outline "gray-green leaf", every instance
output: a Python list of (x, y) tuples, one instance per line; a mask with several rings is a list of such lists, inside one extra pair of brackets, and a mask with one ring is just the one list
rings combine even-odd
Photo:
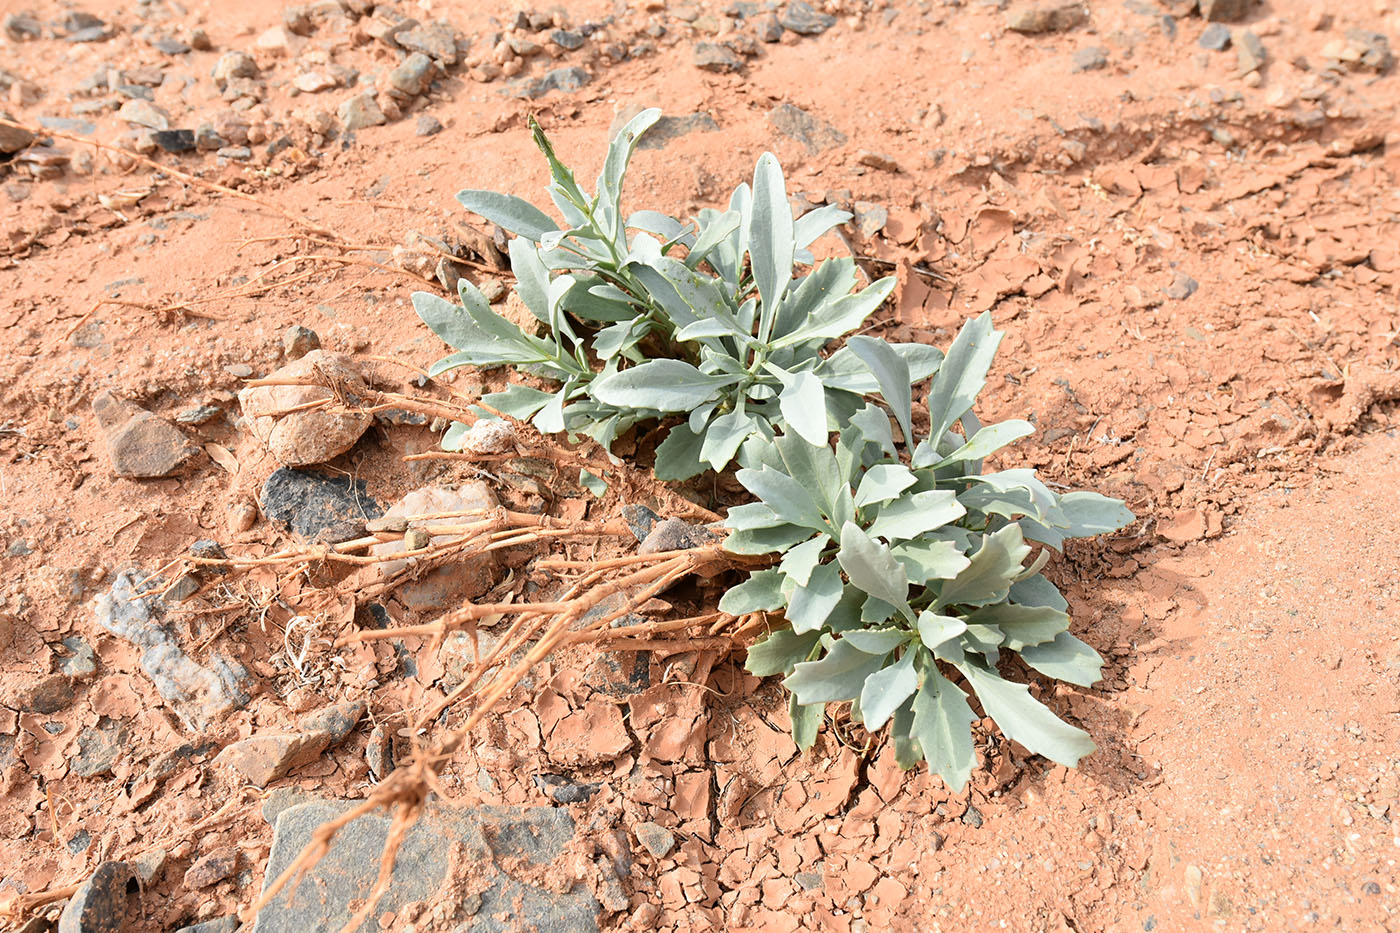
[(969, 727), (975, 718), (963, 692), (939, 673), (931, 660), (923, 673), (924, 681), (913, 702), (914, 717), (910, 735), (918, 742), (930, 770), (939, 774), (952, 791), (961, 792), (969, 777), (975, 758)]
[(1068, 767), (1075, 767), (1081, 758), (1095, 750), (1095, 744), (1085, 732), (1064, 722), (1046, 707), (1030, 695), (1027, 685), (1010, 682), (978, 663), (970, 661), (958, 666), (973, 688), (987, 713), (1007, 737), (1018, 742), (1029, 750)]
[(822, 659), (798, 663), (791, 674), (782, 682), (793, 694), (799, 704), (808, 705), (817, 703), (849, 701), (858, 698), (867, 678), (883, 666), (885, 655), (869, 655), (857, 649), (843, 639), (835, 642)]
[(847, 574), (852, 584), (874, 597), (897, 607), (907, 607), (908, 583), (904, 568), (894, 557), (887, 546), (875, 540), (851, 521), (842, 525), (838, 561)]
[(895, 663), (878, 671), (867, 678), (860, 694), (860, 704), (867, 729), (872, 731), (881, 728), (895, 711), (914, 693), (918, 686), (918, 678), (913, 665), (915, 652), (911, 649), (905, 651), (902, 657)]

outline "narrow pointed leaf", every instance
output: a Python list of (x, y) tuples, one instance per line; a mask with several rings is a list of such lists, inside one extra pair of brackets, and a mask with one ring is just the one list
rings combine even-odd
[(457, 192), (456, 198), (465, 208), (509, 231), (537, 243), (545, 233), (559, 229), (554, 221), (532, 204), (515, 196), (484, 190), (468, 189)]
[(982, 388), (1003, 334), (993, 329), (990, 312), (985, 312), (977, 318), (965, 323), (943, 361), (931, 387), (928, 403), (931, 422), (929, 437), (937, 440), (971, 407)]
[(906, 445), (913, 443), (912, 425), (912, 400), (909, 365), (885, 340), (864, 336), (856, 336), (847, 340), (847, 347), (869, 367), (879, 386), (881, 393), (901, 428)]
[(772, 633), (764, 640), (756, 643), (749, 648), (745, 669), (756, 676), (763, 677), (780, 674), (785, 675), (790, 674), (797, 663), (805, 661), (820, 638), (820, 632), (799, 634), (787, 629), (782, 629)]
[(1063, 721), (1037, 700), (1030, 696), (1027, 685), (1010, 682), (982, 665), (970, 661), (959, 666), (973, 688), (987, 713), (1007, 737), (1017, 741), (1031, 751), (1068, 767), (1075, 767), (1081, 758), (1095, 750), (1095, 744), (1085, 732)]

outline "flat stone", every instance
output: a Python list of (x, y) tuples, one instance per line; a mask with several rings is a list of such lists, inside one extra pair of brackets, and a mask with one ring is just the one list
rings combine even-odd
[(134, 859), (128, 862), (135, 871), (142, 884), (149, 886), (160, 876), (168, 860), (169, 854), (166, 849), (157, 848), (146, 851)]
[(231, 915), (206, 921), (194, 925), (183, 927), (175, 933), (237, 933), (241, 925), (239, 918)]
[[(0, 126), (0, 153), (12, 153), (17, 152), (33, 144), (36, 138), (33, 133), (20, 127)], [(12, 119), (9, 114), (0, 111), (0, 118), (7, 119)]]
[[(395, 588), (395, 596), (416, 613), (452, 608), (463, 600), (479, 597), (496, 584), (500, 571), (499, 562), (493, 553), (473, 555), (465, 560), (435, 568)], [(423, 487), (407, 494), (383, 515), (386, 519), (416, 515), (493, 509), (500, 505), (496, 495), (483, 481), (469, 481), (457, 487)], [(484, 515), (413, 521), (410, 530), (428, 531), (428, 541), (438, 546), (462, 539), (462, 535), (430, 533), (434, 526), (446, 524), (464, 524), (483, 519)], [(406, 550), (404, 540), (391, 540), (372, 545), (370, 553), (378, 557), (389, 557)], [(376, 565), (381, 578), (390, 576), (407, 567), (407, 560), (390, 560)]]
[(442, 21), (418, 26), (397, 33), (395, 37), (398, 45), (406, 50), (420, 52), (448, 67), (455, 65), (458, 58), (456, 43), (456, 30), (449, 24)]
[(414, 52), (388, 74), (387, 80), (391, 87), (411, 97), (425, 92), (429, 87), (437, 68), (429, 56), (421, 52)]
[(91, 26), (72, 32), (65, 37), (67, 41), (73, 43), (92, 43), (106, 41), (112, 37), (112, 32), (103, 26)]
[(71, 897), (59, 918), (58, 933), (123, 933), (137, 928), (140, 916), (140, 883), (133, 867), (126, 862), (108, 861), (98, 865), (90, 876)]
[(176, 38), (168, 36), (159, 36), (151, 42), (152, 46), (162, 53), (170, 55), (178, 55), (185, 54), (191, 51), (191, 47), (184, 42)]
[(152, 135), (155, 144), (164, 151), (174, 153), (182, 153), (192, 151), (196, 149), (195, 131), (188, 129), (156, 130)]
[(1040, 34), (1064, 31), (1076, 28), (1088, 22), (1089, 11), (1082, 2), (1022, 3), (1009, 10), (1006, 15), (1007, 29), (1026, 34)]
[(732, 73), (742, 70), (744, 63), (742, 58), (726, 46), (709, 42), (700, 42), (695, 45), (692, 54), (692, 64), (699, 69), (717, 73)]
[(1258, 70), (1266, 62), (1266, 53), (1262, 41), (1252, 30), (1242, 29), (1236, 31), (1233, 36), (1233, 40), (1237, 53), (1239, 74), (1244, 75)]
[(587, 71), (578, 66), (569, 66), (551, 70), (538, 79), (524, 79), (512, 83), (508, 90), (512, 96), (525, 99), (537, 99), (553, 91), (570, 92), (575, 91), (588, 84), (591, 79)]
[(363, 717), (367, 708), (363, 700), (356, 700), (332, 705), (316, 711), (303, 718), (298, 724), (298, 729), (302, 732), (326, 738), (328, 747), (339, 744), (353, 731)]
[(415, 127), (415, 135), (421, 137), (435, 135), (444, 129), (443, 125), (438, 118), (428, 114), (422, 114), (417, 119)]
[(563, 29), (555, 29), (549, 33), (549, 40), (555, 45), (568, 51), (573, 51), (582, 47), (587, 39), (581, 32)]
[[(321, 350), (315, 350), (268, 375), (267, 380), (301, 384), (267, 385), (244, 388), (239, 394), (239, 402), (253, 432), (279, 462), (287, 466), (302, 466), (325, 462), (349, 450), (373, 421), (373, 414), (355, 409), (358, 401), (370, 395), (370, 389), (346, 357)], [(326, 408), (298, 410), (318, 402), (329, 403)], [(366, 100), (373, 106), (373, 98), (364, 97), (351, 100)]]
[(300, 91), (304, 93), (316, 93), (335, 88), (338, 84), (334, 76), (322, 71), (312, 71), (299, 74), (293, 79), (293, 85)]
[(1101, 46), (1090, 46), (1077, 50), (1072, 57), (1072, 69), (1075, 73), (1104, 69), (1108, 63), (1108, 50)]
[(719, 540), (717, 536), (706, 528), (691, 525), (683, 520), (673, 517), (658, 523), (641, 543), (638, 549), (638, 554), (652, 554), (670, 551), (691, 549), (715, 543)]
[(1230, 28), (1218, 23), (1211, 23), (1203, 32), (1197, 44), (1202, 48), (1214, 51), (1223, 51), (1229, 48), (1232, 40)]
[(164, 601), (145, 594), (148, 588), (142, 585), (143, 575), (138, 571), (123, 571), (118, 574), (110, 592), (98, 596), (95, 605), (96, 621), (100, 627), (127, 640), (142, 649), (141, 666), (157, 690), (181, 720), (194, 729), (203, 730), (229, 711), (245, 706), (249, 701), (250, 674), (238, 661), (213, 653), (206, 669), (183, 651), (178, 640), (166, 626)]
[(888, 209), (882, 205), (867, 201), (856, 201), (853, 205), (853, 211), (856, 228), (863, 239), (869, 239), (882, 230), (888, 221)]
[(663, 858), (673, 849), (675, 842), (674, 835), (666, 828), (654, 822), (643, 822), (637, 825), (635, 832), (639, 842), (656, 858)]
[(161, 108), (146, 100), (140, 99), (128, 100), (122, 105), (117, 114), (118, 118), (128, 123), (142, 126), (155, 130), (169, 130), (169, 114)]
[(670, 142), (692, 132), (717, 132), (721, 128), (708, 112), (696, 112), (679, 116), (663, 116), (647, 130), (638, 143), (639, 149), (660, 149)]
[(265, 796), (260, 814), (268, 825), (275, 827), (277, 819), (282, 812), (292, 807), (311, 802), (320, 802), (324, 799), (313, 792), (295, 785), (277, 787)]
[[(396, 913), (407, 904), (423, 903), (421, 914), (444, 912), (444, 928), (464, 933), (525, 929), (546, 933), (587, 933), (598, 929), (599, 904), (583, 884), (574, 884), (562, 893), (519, 881), (497, 868), (496, 859), (520, 860), (527, 877), (551, 877), (551, 888), (564, 888), (567, 873), (550, 868), (563, 857), (576, 829), (567, 811), (551, 807), (485, 807), (462, 809), (432, 800), (407, 833), (398, 852), (389, 889), (376, 908), (377, 917)], [(299, 885), (285, 889), (260, 912), (249, 933), (335, 933), (349, 920), (353, 910), (375, 885), (391, 817), (378, 812), (360, 817), (340, 830), (329, 852), (306, 874)], [(270, 884), (301, 852), (317, 827), (347, 811), (355, 802), (321, 801), (287, 808), (278, 817), (263, 883)], [(465, 891), (452, 882), (454, 865), (471, 867), (471, 886)]]
[(84, 681), (92, 679), (97, 671), (94, 651), (90, 644), (80, 636), (71, 636), (64, 639), (63, 643), (70, 653), (70, 656), (59, 661), (62, 673), (75, 680)]
[(211, 851), (194, 862), (186, 872), (183, 879), (185, 887), (189, 889), (198, 889), (208, 887), (232, 876), (237, 868), (239, 848), (235, 845), (226, 845)]
[(201, 451), (174, 424), (129, 402), (116, 398), (109, 390), (96, 397), (91, 405), (104, 432), (107, 450), (114, 470), (120, 476), (138, 479), (162, 478), (178, 472)]
[[(83, 135), (90, 135), (96, 132), (98, 126), (90, 121), (70, 118), (46, 116), (39, 116), (39, 123), (43, 128)], [(5, 132), (1, 128), (0, 133)]]
[(857, 154), (856, 160), (858, 164), (888, 172), (896, 172), (900, 170), (897, 162), (890, 156), (882, 152), (867, 150), (860, 150)]
[(337, 115), (346, 132), (353, 132), (366, 127), (383, 125), (387, 122), (387, 118), (373, 96), (367, 93), (361, 93), (347, 99), (338, 107)]
[(846, 135), (829, 124), (816, 118), (799, 108), (791, 104), (784, 103), (774, 108), (768, 115), (769, 122), (778, 132), (801, 143), (807, 150), (809, 154), (815, 154), (827, 149), (846, 144), (847, 139)]
[(1200, 14), (1205, 19), (1211, 22), (1234, 22), (1242, 20), (1247, 14), (1252, 0), (1200, 0), (1199, 5)]
[(118, 720), (100, 719), (97, 726), (86, 728), (78, 735), (77, 754), (70, 766), (70, 773), (80, 777), (92, 777), (110, 773), (128, 739), (128, 731), (124, 723)]
[(1176, 273), (1172, 282), (1163, 290), (1167, 296), (1175, 300), (1185, 300), (1195, 293), (1199, 286), (1195, 279), (1183, 273)]
[(370, 496), (364, 481), (310, 471), (282, 468), (270, 475), (263, 486), (260, 500), (263, 512), (268, 518), (286, 526), (296, 535), (305, 540), (314, 540), (324, 530), (353, 523), (362, 527), (366, 521), (380, 517), (384, 513), (381, 505)]
[(371, 731), (367, 740), (365, 755), (367, 765), (375, 780), (383, 780), (394, 770), (395, 764), (393, 733), (382, 723), (376, 725)]
[(220, 148), (216, 151), (216, 155), (220, 158), (232, 161), (249, 161), (252, 157), (252, 149), (246, 146), (228, 146)]
[(62, 673), (54, 673), (22, 681), (11, 689), (5, 698), (4, 705), (23, 712), (35, 713), (48, 715), (64, 709), (74, 700), (74, 688), (72, 678)]
[(564, 775), (545, 773), (533, 775), (535, 786), (556, 802), (566, 804), (584, 802), (593, 796), (601, 787), (601, 783), (580, 783)]
[(284, 776), (292, 770), (316, 760), (328, 745), (327, 736), (301, 733), (252, 736), (227, 746), (215, 759), (215, 763), (235, 771), (242, 779), (259, 788), (263, 788)]
[(784, 29), (803, 35), (816, 35), (824, 32), (837, 22), (834, 16), (818, 12), (802, 0), (795, 0), (786, 5), (779, 16), (779, 22)]

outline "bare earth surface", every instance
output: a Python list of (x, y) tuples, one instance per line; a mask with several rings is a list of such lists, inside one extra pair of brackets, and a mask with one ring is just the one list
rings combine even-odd
[[(332, 649), (332, 640), (366, 621), (353, 605), (297, 623), (299, 600), (326, 580), (264, 576), (172, 617), (180, 646), (202, 665), (224, 656), (247, 667), (247, 704), (197, 723), (173, 708), (141, 668), (138, 649), (98, 626), (93, 604), (128, 566), (154, 571), (204, 538), (242, 553), (275, 551), (293, 538), (253, 508), (277, 462), (239, 419), (238, 389), (284, 364), (283, 331), (303, 324), (385, 389), (421, 392), (394, 359), (425, 367), (444, 350), (410, 310), (410, 292), (434, 287), (440, 247), (469, 258), (481, 224), (451, 199), (460, 187), (496, 188), (542, 202), (546, 174), (524, 122), (534, 112), (582, 179), (594, 177), (614, 121), (649, 105), (678, 118), (669, 141), (636, 154), (628, 200), (679, 215), (718, 202), (768, 149), (779, 155), (799, 209), (831, 201), (856, 207), (849, 242), (900, 287), (872, 332), (946, 346), (964, 318), (988, 309), (1007, 336), (984, 398), (985, 418), (1030, 417), (1040, 430), (1006, 457), (1052, 481), (1125, 498), (1140, 520), (1115, 537), (1075, 545), (1049, 572), (1070, 598), (1075, 632), (1106, 656), (1105, 681), (1090, 690), (1039, 683), (1040, 697), (1096, 737), (1100, 750), (1072, 772), (1009, 745), (984, 720), (972, 786), (957, 796), (921, 771), (901, 775), (886, 747), (846, 721), (829, 721), (809, 756), (792, 746), (780, 686), (742, 674), (743, 654), (565, 651), (519, 688), (445, 768), (441, 791), (465, 803), (565, 807), (581, 829), (565, 873), (600, 896), (602, 929), (911, 930), (1395, 929), (1400, 923), (1399, 485), (1400, 77), (1377, 43), (1400, 35), (1397, 3), (1252, 3), (1224, 52), (1201, 47), (1208, 24), (1181, 2), (1092, 0), (1087, 23), (1033, 36), (1013, 32), (997, 3), (836, 2), (823, 32), (753, 42), (763, 4), (580, 2), (512, 32), (518, 10), (506, 2), (401, 3), (399, 12), (457, 33), (426, 91), (389, 95), (385, 78), (407, 55), (375, 35), (393, 4), (318, 4), (287, 29), (281, 3), (88, 2), (102, 41), (72, 42), (69, 5), (5, 0), (3, 13), (32, 13), (39, 34), (0, 33), (0, 110), (54, 136), (0, 159), (0, 768), (0, 900), (80, 883), (102, 862), (165, 851), (129, 930), (169, 930), (248, 908), (261, 888), (273, 837), (260, 798), (291, 786), (328, 798), (363, 799), (376, 782), (365, 755), (374, 725), (393, 733), (460, 680), (460, 647), (411, 638)], [(471, 466), (402, 458), (437, 445), (429, 426), (382, 421), (328, 467), (386, 506), (416, 487), (473, 479)], [(360, 700), (369, 713), (350, 736), (261, 790), (213, 760), (232, 741), (282, 731), (322, 706)], [(200, 451), (173, 479), (118, 477), (92, 402), (105, 390), (174, 421)], [(613, 519), (626, 501), (667, 507), (622, 481), (600, 501), (547, 463), (534, 475), (505, 464), (487, 480), (506, 505), (573, 521)], [(712, 611), (722, 579), (665, 593), (661, 614)], [(561, 805), (541, 790), (540, 773), (600, 786), (587, 800)], [(341, 105), (367, 88), (383, 123), (347, 131)], [(374, 917), (364, 929), (452, 929), (408, 908)], [(698, 69), (695, 43), (730, 41), (731, 73)], [(227, 51), (247, 52), (256, 68), (219, 86), (210, 74)], [(507, 553), (497, 595), (543, 579)], [(195, 182), (68, 137), (135, 149)], [(621, 845), (623, 904), (597, 875)], [(578, 560), (627, 551), (615, 541), (558, 548)], [(451, 387), (470, 395), (501, 376), (459, 371)], [(133, 119), (217, 134), (159, 139)], [(696, 483), (690, 497), (718, 508), (725, 484)], [(650, 822), (671, 834), (661, 856), (637, 832)], [(509, 273), (475, 260), (458, 271), (510, 283)], [(206, 857), (233, 854), (221, 878)]]

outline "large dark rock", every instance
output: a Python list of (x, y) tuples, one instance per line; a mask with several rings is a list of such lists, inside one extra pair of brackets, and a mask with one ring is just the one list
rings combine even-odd
[(351, 538), (358, 535), (349, 533), (349, 527), (363, 526), (364, 522), (381, 516), (384, 510), (368, 493), (363, 480), (283, 467), (272, 473), (264, 483), (261, 499), (262, 510), (268, 518), (288, 526), (293, 533), (306, 540), (314, 540), (322, 531), (333, 532), (342, 528)]
[[(408, 832), (398, 852), (389, 889), (372, 914), (378, 918), (412, 904), (422, 904), (424, 915), (439, 908), (450, 912), (444, 927), (462, 933), (505, 933), (524, 929), (547, 933), (584, 933), (598, 929), (599, 903), (582, 884), (562, 894), (519, 881), (496, 866), (497, 859), (506, 859), (538, 878), (531, 869), (548, 869), (564, 852), (576, 829), (568, 812), (551, 807), (499, 807), (455, 808), (433, 801)], [(377, 812), (351, 822), (336, 835), (327, 853), (295, 888), (287, 887), (261, 911), (250, 933), (332, 933), (341, 929), (375, 884), (391, 817)], [(278, 815), (264, 883), (269, 885), (298, 856), (317, 827), (357, 804), (352, 801), (319, 801), (286, 808)], [(449, 882), (454, 864), (471, 866), (466, 886)]]
[(110, 861), (99, 864), (87, 881), (82, 884), (63, 910), (59, 920), (58, 933), (116, 933), (136, 929), (135, 925), (140, 913), (140, 885), (135, 869), (126, 862)]

